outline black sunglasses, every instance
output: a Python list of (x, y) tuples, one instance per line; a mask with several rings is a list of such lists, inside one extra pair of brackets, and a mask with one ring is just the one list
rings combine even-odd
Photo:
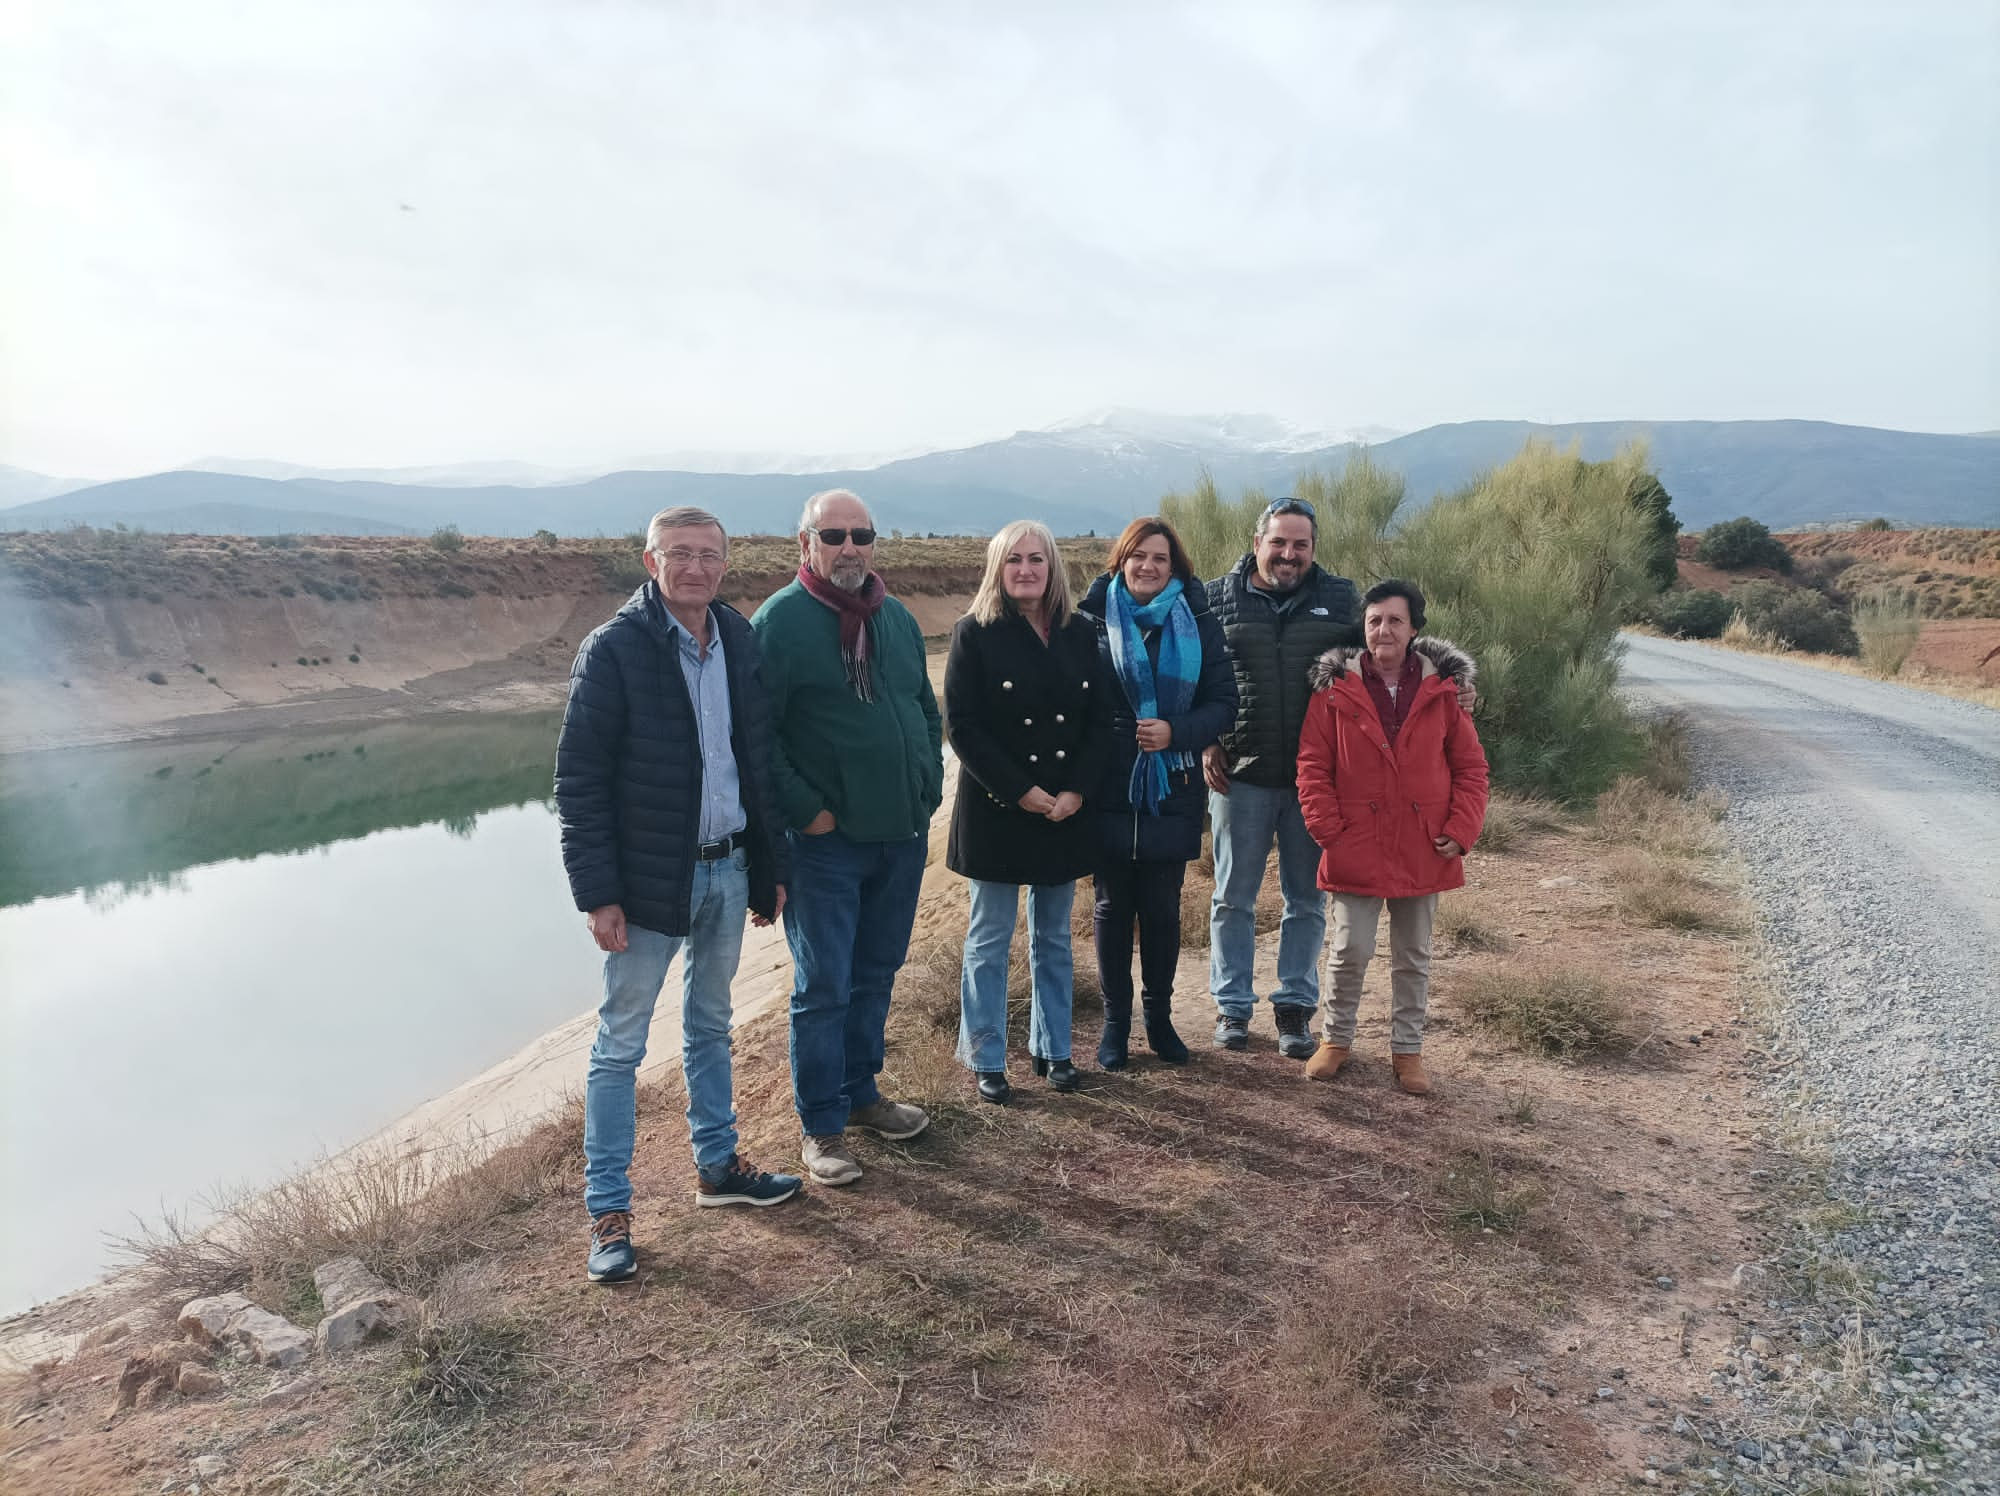
[(1281, 497), (1271, 501), (1267, 507), (1265, 514), (1284, 514), (1297, 513), (1316, 520), (1315, 510), (1310, 502), (1291, 497)]
[(813, 532), (823, 544), (836, 547), (846, 544), (851, 535), (854, 545), (865, 547), (873, 544), (877, 537), (877, 531), (871, 527), (832, 528), (818, 528)]

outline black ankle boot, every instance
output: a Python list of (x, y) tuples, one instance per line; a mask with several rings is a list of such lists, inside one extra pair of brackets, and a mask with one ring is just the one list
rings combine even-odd
[(1011, 1097), (1011, 1088), (1003, 1071), (978, 1072), (977, 1091), (982, 1100), (997, 1104), (1005, 1104)]
[(1103, 1029), (1097, 1052), (1098, 1065), (1105, 1070), (1122, 1070), (1128, 1066), (1131, 1023), (1131, 1000), (1129, 992), (1120, 1000), (1107, 996), (1104, 1001)]
[(1069, 1059), (1048, 1062), (1048, 1080), (1051, 1090), (1063, 1093), (1076, 1092), (1080, 1087), (1081, 1081), (1080, 1074)]
[(1106, 1017), (1097, 1051), (1097, 1060), (1101, 1070), (1114, 1071), (1126, 1069), (1129, 1062), (1130, 1015), (1120, 1020)]
[(1143, 1003), (1144, 1027), (1148, 1044), (1159, 1059), (1170, 1064), (1185, 1064), (1189, 1057), (1189, 1051), (1172, 1026), (1170, 1001), (1156, 1001), (1149, 999)]

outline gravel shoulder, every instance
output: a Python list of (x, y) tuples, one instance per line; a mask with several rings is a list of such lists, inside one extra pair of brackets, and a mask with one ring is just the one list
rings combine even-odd
[(1743, 1426), (1791, 1430), (1784, 1450), (1801, 1474), (1774, 1487), (1765, 1462), (1738, 1457), (1712, 1473), (1745, 1489), (1820, 1489), (1853, 1479), (1876, 1489), (2000, 1490), (2000, 939), (2000, 712), (1891, 685), (1675, 641), (1630, 638), (1624, 674), (1636, 699), (1689, 714), (1704, 779), (1730, 797), (1729, 831), (1750, 875), (1777, 1000), (1778, 1057), (1765, 1079), (1774, 1100), (1826, 1146), (1828, 1196), (1814, 1211), (1824, 1262), (1852, 1264), (1852, 1291), (1801, 1292), (1795, 1274), (1773, 1274), (1770, 1305), (1783, 1340), (1797, 1342), (1805, 1358), (1796, 1375), (1753, 1354), (1716, 1377), (1740, 1403)]

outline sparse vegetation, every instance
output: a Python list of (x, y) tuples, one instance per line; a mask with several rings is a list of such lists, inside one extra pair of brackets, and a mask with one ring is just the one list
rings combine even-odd
[(1614, 905), (1623, 917), (1657, 927), (1732, 933), (1740, 927), (1733, 904), (1712, 880), (1702, 876), (1684, 861), (1668, 855), (1629, 850), (1613, 858)]
[(1504, 853), (1519, 847), (1528, 837), (1560, 829), (1565, 822), (1560, 809), (1549, 801), (1535, 797), (1494, 793), (1490, 798), (1486, 817), (1477, 845), (1479, 852)]
[(456, 524), (445, 524), (433, 530), (428, 542), (432, 549), (444, 554), (454, 554), (463, 550), (465, 546), (465, 538)]
[(350, 1253), (396, 1285), (423, 1292), (452, 1264), (494, 1249), (504, 1240), (506, 1216), (543, 1196), (581, 1146), (581, 1103), (579, 1099), (553, 1121), (488, 1153), (469, 1143), (407, 1154), (390, 1146), (367, 1148), (304, 1172), (265, 1190), (238, 1189), (203, 1201), (207, 1222), (169, 1214), (118, 1243), (118, 1250), (151, 1283), (215, 1293), (238, 1288), (274, 1305), (311, 1282), (314, 1267)]
[(1459, 1004), (1469, 1017), (1528, 1051), (1562, 1059), (1577, 1059), (1623, 1046), (1625, 1005), (1602, 977), (1581, 967), (1517, 962), (1503, 969), (1490, 969), (1472, 975), (1460, 989)]
[(1446, 1221), (1456, 1229), (1474, 1231), (1516, 1231), (1522, 1226), (1539, 1193), (1530, 1185), (1510, 1185), (1488, 1155), (1472, 1153), (1450, 1162), (1439, 1185)]

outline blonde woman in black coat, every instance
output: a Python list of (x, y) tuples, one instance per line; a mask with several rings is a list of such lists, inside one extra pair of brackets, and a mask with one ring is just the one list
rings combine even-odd
[(1091, 870), (1096, 830), (1079, 811), (1100, 785), (1110, 733), (1110, 704), (1100, 678), (1098, 624), (1073, 609), (1068, 578), (1050, 530), (1035, 521), (1010, 523), (990, 542), (984, 579), (968, 612), (954, 629), (945, 674), (945, 732), (961, 764), (946, 865), (969, 880), (971, 909), (962, 967), (959, 1059), (977, 1074), (980, 1097), (1000, 1104), (1012, 1094), (1005, 1073), (1008, 956), (1022, 887), (1027, 887), (1033, 997), (1028, 1046), (1034, 1070), (1059, 1091), (1075, 1091), (1079, 1082), (1071, 1058), (1072, 956), (1069, 924), (1075, 878)]

